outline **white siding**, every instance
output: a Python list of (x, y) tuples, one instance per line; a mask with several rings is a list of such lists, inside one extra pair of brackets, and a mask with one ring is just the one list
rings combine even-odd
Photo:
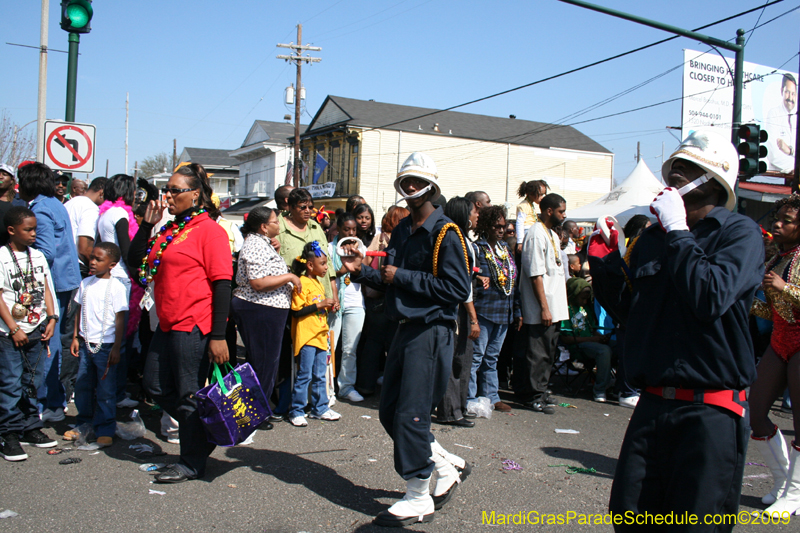
[(321, 112), (314, 123), (314, 129), (341, 122), (349, 119), (350, 117), (341, 110), (337, 105), (330, 101), (328, 103)]

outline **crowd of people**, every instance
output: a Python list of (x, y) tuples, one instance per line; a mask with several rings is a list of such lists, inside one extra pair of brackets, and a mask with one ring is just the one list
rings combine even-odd
[[(800, 507), (799, 448), (792, 442), (791, 454), (768, 414), (773, 401), (787, 387), (800, 407), (800, 370), (796, 342), (799, 311), (800, 196), (779, 203), (772, 237), (781, 250), (763, 266), (760, 233), (750, 219), (730, 213), (732, 193), (729, 164), (715, 165), (706, 148), (716, 140), (689, 138), (663, 168), (669, 186), (651, 205), (656, 224), (644, 215), (633, 216), (621, 231), (611, 218), (589, 229), (567, 219), (567, 201), (540, 179), (520, 184), (520, 202), (513, 216), (481, 190), (444, 199), (434, 161), (423, 153), (412, 154), (398, 173), (395, 188), (408, 207), (391, 206), (378, 222), (374, 210), (357, 194), (336, 212), (317, 209), (309, 190), (284, 185), (275, 191), (275, 208), (260, 205), (247, 214), (241, 227), (224, 218), (203, 166), (181, 164), (161, 190), (123, 174), (78, 185), (40, 163), (0, 167), (0, 212), (2, 216), (0, 346), (0, 453), (9, 462), (27, 459), (22, 443), (46, 449), (58, 443), (42, 431), (44, 424), (63, 420), (68, 402), (74, 399), (78, 425), (91, 425), (98, 447), (113, 446), (117, 409), (136, 407), (141, 400), (162, 408), (162, 436), (181, 447), (179, 461), (159, 470), (154, 481), (171, 484), (203, 477), (213, 445), (206, 438), (194, 394), (205, 385), (211, 365), (236, 360), (237, 333), (273, 411), (261, 430), (283, 421), (302, 429), (313, 419), (337, 422), (336, 401), (357, 403), (381, 390), (380, 421), (395, 443), (395, 469), (407, 482), (406, 495), (375, 520), (388, 527), (430, 520), (472, 470), (470, 464), (443, 449), (430, 432), (432, 422), (471, 429), (483, 398), (499, 413), (522, 407), (550, 415), (556, 413), (550, 374), (586, 373), (593, 400), (635, 409), (611, 494), (611, 511), (729, 510), (739, 502), (711, 471), (723, 471), (741, 479), (746, 438), (744, 389), (753, 384), (752, 436), (775, 476), (775, 488), (763, 502), (792, 512)], [(702, 505), (689, 494), (649, 493), (645, 486), (674, 467), (688, 474), (707, 495)], [(746, 320), (757, 287), (764, 287), (752, 313), (775, 322), (771, 343), (757, 371)], [(714, 461), (677, 451), (686, 438), (730, 429), (730, 454), (717, 454)], [(676, 433), (675, 449), (664, 464), (642, 452), (659, 430)], [(665, 429), (658, 416), (670, 409), (673, 425)], [(64, 433), (64, 441), (82, 437), (78, 428)], [(734, 159), (729, 142), (718, 152)], [(645, 346), (653, 351), (645, 358), (636, 356)], [(693, 419), (680, 399), (697, 410)]]

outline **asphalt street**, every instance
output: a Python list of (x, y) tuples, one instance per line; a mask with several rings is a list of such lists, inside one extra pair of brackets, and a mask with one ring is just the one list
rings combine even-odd
[[(157, 485), (137, 466), (147, 462), (168, 462), (178, 454), (178, 446), (167, 443), (159, 434), (159, 413), (143, 411), (148, 435), (134, 441), (115, 440), (114, 445), (99, 452), (75, 451), (49, 456), (44, 449), (27, 449), (30, 458), (25, 462), (0, 464), (0, 511), (11, 509), (19, 516), (0, 520), (0, 531), (29, 532), (58, 531), (81, 532), (86, 531), (357, 532), (386, 531), (371, 524), (372, 518), (404, 493), (404, 483), (392, 468), (392, 444), (379, 423), (377, 396), (358, 404), (339, 402), (334, 408), (343, 415), (339, 422), (310, 421), (306, 429), (279, 422), (272, 431), (257, 431), (251, 445), (216, 449), (209, 462), (206, 479), (175, 485)], [(585, 397), (575, 399), (562, 396), (558, 399), (577, 408), (559, 407), (553, 416), (520, 409), (509, 414), (493, 413), (492, 419), (478, 419), (475, 428), (458, 428), (433, 424), (434, 433), (444, 447), (464, 458), (475, 467), (447, 507), (436, 513), (434, 522), (405, 528), (410, 531), (443, 532), (490, 531), (497, 527), (517, 531), (611, 531), (609, 525), (579, 525), (575, 519), (568, 525), (488, 525), (484, 521), (500, 514), (557, 513), (605, 513), (619, 448), (632, 411), (614, 403), (598, 404)], [(741, 510), (763, 509), (759, 499), (771, 486), (769, 471), (761, 465), (746, 466)], [(128, 446), (138, 443), (158, 444), (168, 455), (164, 457), (140, 457)], [(793, 518), (794, 525), (739, 526), (736, 531), (797, 531), (798, 518)], [(772, 417), (788, 438), (793, 438), (791, 416), (776, 409)], [(44, 430), (48, 435), (60, 437), (74, 419), (74, 404), (66, 420)], [(567, 473), (565, 465), (596, 470), (592, 473)], [(747, 461), (760, 464), (764, 461), (751, 446)], [(66, 456), (82, 458), (79, 464), (59, 465)], [(576, 429), (579, 434), (559, 434), (556, 429)], [(129, 409), (118, 414), (123, 421)]]

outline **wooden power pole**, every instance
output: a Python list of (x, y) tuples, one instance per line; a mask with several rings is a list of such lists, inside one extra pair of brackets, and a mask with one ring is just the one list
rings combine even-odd
[(294, 153), (293, 176), (294, 186), (299, 188), (300, 172), (302, 163), (300, 159), (300, 120), (301, 106), (300, 101), (301, 87), (301, 69), (303, 63), (311, 63), (320, 62), (321, 58), (312, 57), (308, 55), (302, 56), (302, 51), (321, 51), (320, 47), (302, 45), (302, 24), (297, 24), (297, 44), (292, 43), (286, 44), (277, 44), (277, 47), (293, 49), (294, 55), (278, 55), (277, 58), (293, 62), (296, 66), (295, 107), (295, 130)]

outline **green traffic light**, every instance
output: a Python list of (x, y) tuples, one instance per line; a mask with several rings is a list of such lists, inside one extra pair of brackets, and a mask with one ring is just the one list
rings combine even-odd
[(70, 20), (71, 24), (74, 28), (82, 28), (87, 25), (91, 18), (90, 14), (86, 10), (85, 6), (76, 4), (72, 4), (67, 7), (67, 15)]

